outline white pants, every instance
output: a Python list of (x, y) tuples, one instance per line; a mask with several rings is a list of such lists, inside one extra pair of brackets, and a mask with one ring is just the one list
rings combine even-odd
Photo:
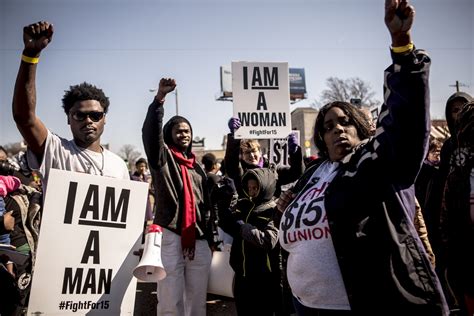
[(161, 246), (161, 255), (164, 268), (167, 274), (165, 278), (158, 282), (157, 291), (158, 300), (157, 311), (157, 315), (196, 316), (206, 316), (206, 311), (207, 289), (212, 255), (207, 240), (196, 240), (194, 260), (184, 259), (183, 256), (180, 236), (164, 228)]

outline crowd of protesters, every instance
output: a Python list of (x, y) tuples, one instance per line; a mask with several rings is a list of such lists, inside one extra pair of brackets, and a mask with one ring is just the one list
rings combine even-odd
[(41, 53), (52, 41), (54, 30), (50, 23), (43, 21), (26, 26), (23, 31), (24, 49), (15, 85), (12, 110), (14, 120), (27, 145), (27, 151), (12, 156), (0, 145), (0, 315), (22, 315), (28, 305), (28, 286), (19, 289), (17, 281), (33, 274), (42, 213), (42, 200), (48, 186), (48, 176), (51, 168), (149, 183), (144, 223), (162, 226), (161, 260), (167, 276), (157, 284), (158, 315), (206, 315), (207, 288), (213, 252), (220, 251), (218, 227), (233, 238), (229, 263), (235, 273), (233, 291), (238, 315), (443, 315), (474, 316), (474, 100), (468, 93), (458, 92), (447, 98), (446, 117), (451, 137), (444, 141), (430, 137), (429, 72), (431, 61), (426, 51), (415, 48), (410, 34), (416, 13), (407, 0), (385, 0), (385, 23), (390, 34), (392, 64), (385, 70), (384, 101), (376, 126), (358, 106), (342, 101), (331, 102), (320, 108), (313, 129), (313, 141), (319, 156), (305, 157), (294, 133), (288, 136), (289, 167), (274, 166), (265, 156), (257, 139), (234, 139), (234, 132), (242, 126), (238, 118), (230, 118), (225, 158), (219, 164), (214, 155), (206, 154), (199, 162), (192, 148), (193, 130), (189, 119), (177, 115), (164, 122), (166, 96), (178, 86), (173, 78), (161, 78), (155, 97), (147, 110), (142, 129), (142, 140), (147, 157), (136, 160), (134, 170), (129, 171), (123, 159), (100, 145), (110, 103), (103, 90), (87, 82), (72, 86), (63, 94), (63, 108), (74, 139), (68, 140), (50, 131), (36, 114), (36, 73)]

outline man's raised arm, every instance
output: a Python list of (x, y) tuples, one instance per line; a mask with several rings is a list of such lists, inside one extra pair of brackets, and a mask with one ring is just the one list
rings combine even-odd
[(53, 26), (44, 20), (24, 27), (23, 32), (24, 49), (22, 54), (22, 58), (15, 85), (12, 108), (13, 117), (21, 134), (32, 152), (41, 160), (44, 152), (44, 147), (47, 134), (47, 130), (44, 124), (36, 115), (36, 72), (37, 66), (41, 52), (51, 42), (53, 33)]
[(162, 78), (159, 83), (159, 86), (157, 94), (154, 99), (153, 103), (149, 107), (142, 129), (142, 140), (149, 164), (153, 169), (157, 170), (163, 161), (160, 157), (164, 147), (163, 130), (163, 123), (164, 109), (163, 107), (166, 95), (175, 89), (176, 83), (174, 79), (170, 78)]

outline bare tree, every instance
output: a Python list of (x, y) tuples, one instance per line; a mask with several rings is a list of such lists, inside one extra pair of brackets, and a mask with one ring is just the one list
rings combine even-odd
[(13, 156), (17, 154), (22, 151), (26, 151), (26, 147), (23, 143), (19, 142), (17, 143), (10, 143), (3, 146), (7, 152), (10, 156)]
[(135, 150), (135, 146), (128, 144), (122, 146), (119, 152), (119, 156), (126, 161), (127, 165), (128, 163), (129, 170), (132, 170), (133, 165), (134, 167), (135, 162), (141, 155), (140, 151)]
[(344, 80), (336, 77), (329, 77), (326, 81), (328, 88), (322, 91), (321, 98), (321, 103), (324, 104), (335, 101), (341, 101), (350, 102), (350, 99), (361, 99), (361, 104), (370, 108), (374, 106), (378, 106), (380, 103), (378, 100), (374, 99), (375, 92), (371, 88), (370, 84), (357, 77), (349, 78)]

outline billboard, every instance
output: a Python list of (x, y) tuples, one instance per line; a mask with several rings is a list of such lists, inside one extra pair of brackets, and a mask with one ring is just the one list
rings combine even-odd
[(220, 69), (221, 89), (221, 95), (224, 97), (232, 97), (232, 74), (231, 67), (229, 66), (221, 66)]
[(290, 92), (290, 96), (291, 100), (301, 99), (305, 99), (307, 94), (306, 87), (305, 77), (305, 73), (304, 68), (290, 68), (289, 71)]

